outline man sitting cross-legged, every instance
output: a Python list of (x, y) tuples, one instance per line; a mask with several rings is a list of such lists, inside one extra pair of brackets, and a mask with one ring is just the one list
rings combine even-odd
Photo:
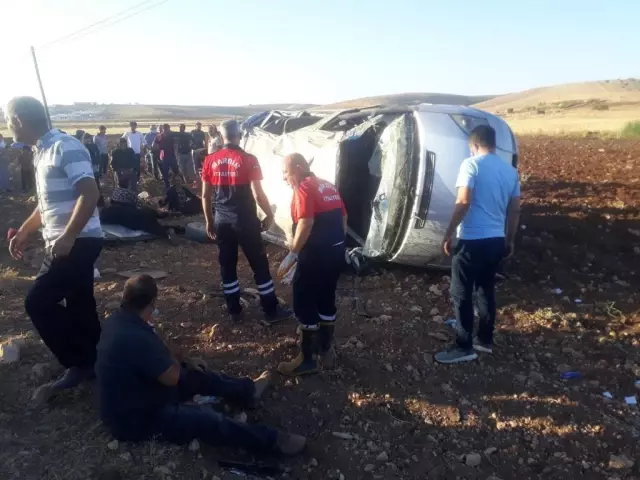
[(117, 439), (128, 441), (139, 441), (157, 436), (170, 442), (183, 443), (198, 439), (205, 443), (220, 444), (290, 455), (301, 453), (307, 440), (302, 436), (280, 432), (268, 426), (243, 424), (215, 411), (210, 407), (182, 403), (192, 399), (194, 395), (217, 396), (248, 408), (255, 406), (269, 383), (268, 372), (255, 380), (231, 377), (197, 368), (181, 361), (159, 337), (150, 324), (158, 293), (157, 285), (151, 276), (143, 275), (127, 280), (123, 292), (121, 309), (105, 321), (99, 344), (96, 371), (98, 382), (101, 418)]

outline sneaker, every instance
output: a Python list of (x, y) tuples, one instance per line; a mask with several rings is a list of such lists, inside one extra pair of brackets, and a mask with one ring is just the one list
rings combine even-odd
[(484, 353), (490, 354), (494, 353), (492, 349), (493, 345), (482, 342), (476, 337), (473, 340), (473, 347), (476, 351)]
[(276, 450), (282, 454), (289, 456), (293, 456), (301, 453), (306, 448), (306, 438), (300, 435), (282, 432), (278, 432), (276, 442)]
[(272, 377), (271, 373), (268, 371), (264, 371), (260, 376), (253, 380), (254, 386), (254, 391), (253, 398), (256, 403), (260, 400), (266, 389), (269, 387)]
[(438, 353), (434, 355), (434, 359), (439, 363), (446, 364), (450, 364), (471, 361), (477, 359), (477, 354), (472, 351), (466, 351), (461, 349), (457, 347), (453, 347), (455, 348)]
[(284, 321), (293, 317), (293, 312), (291, 309), (278, 305), (276, 309), (275, 313), (267, 315), (265, 313), (265, 318), (260, 322), (268, 326)]
[(71, 367), (65, 371), (65, 373), (56, 381), (52, 385), (52, 389), (56, 391), (66, 390), (74, 388), (85, 382), (89, 381), (95, 378), (95, 373), (92, 367), (85, 368), (75, 367)]

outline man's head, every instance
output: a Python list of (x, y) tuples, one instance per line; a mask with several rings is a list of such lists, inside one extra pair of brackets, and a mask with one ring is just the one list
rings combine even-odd
[(130, 125), (130, 128), (131, 132), (135, 132), (137, 128), (137, 122), (135, 121), (131, 121), (129, 125)]
[(162, 125), (160, 125), (158, 131), (160, 132), (158, 133), (163, 133), (164, 129), (164, 126)]
[(86, 144), (84, 145), (93, 143), (93, 138), (91, 134), (89, 133), (85, 133), (83, 137), (83, 143)]
[(9, 102), (5, 111), (6, 121), (7, 125), (13, 136), (15, 141), (31, 145), (35, 145), (40, 137), (44, 135), (49, 130), (47, 117), (45, 109), (41, 102), (32, 97), (23, 96), (25, 97), (15, 97)]
[(75, 131), (74, 137), (80, 141), (83, 141), (85, 133), (85, 131), (80, 129)]
[(283, 180), (293, 188), (296, 188), (304, 178), (308, 176), (310, 172), (310, 166), (304, 157), (298, 153), (294, 153), (285, 157), (283, 164)]
[(104, 126), (100, 126), (99, 129), (99, 133), (100, 135), (104, 135), (106, 132), (106, 127)]
[(127, 139), (125, 138), (120, 138), (118, 144), (119, 148), (127, 148)]
[(221, 133), (225, 144), (239, 144), (241, 137), (241, 132), (239, 123), (235, 120), (225, 120), (220, 126)]
[(197, 131), (201, 131), (202, 127), (202, 126), (201, 122), (197, 122), (196, 125), (196, 129)]
[(170, 130), (170, 125), (168, 124), (163, 124), (162, 131), (165, 132), (169, 132)]
[(152, 132), (156, 132), (157, 128), (158, 127), (154, 124), (153, 123), (150, 127), (150, 131)]
[(473, 156), (489, 153), (495, 151), (496, 147), (496, 132), (490, 125), (479, 125), (471, 131), (469, 138), (469, 144), (471, 152)]
[(209, 135), (212, 136), (212, 137), (217, 135), (218, 131), (217, 132), (217, 127), (214, 125), (209, 125), (208, 130)]
[(186, 125), (184, 124), (180, 124), (179, 127), (179, 132), (184, 133), (186, 130)]
[(154, 279), (148, 275), (140, 275), (127, 280), (124, 287), (121, 305), (122, 309), (137, 314), (146, 321), (150, 321), (154, 311), (158, 293), (157, 285)]

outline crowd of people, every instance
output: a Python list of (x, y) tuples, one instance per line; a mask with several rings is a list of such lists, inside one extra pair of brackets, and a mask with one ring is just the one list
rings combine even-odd
[[(159, 290), (152, 277), (143, 275), (127, 280), (122, 295), (121, 308), (100, 324), (93, 292), (93, 266), (103, 246), (103, 235), (97, 206), (100, 198), (98, 177), (104, 172), (107, 155), (104, 128), (93, 138), (82, 133), (84, 143), (49, 126), (43, 105), (31, 96), (12, 99), (6, 110), (7, 122), (17, 141), (36, 146), (34, 158), (38, 205), (10, 240), (10, 253), (16, 260), (23, 256), (29, 234), (41, 228), (47, 251), (44, 262), (26, 298), (24, 307), (44, 342), (66, 370), (60, 378), (39, 388), (33, 398), (39, 402), (97, 377), (101, 418), (116, 438), (137, 441), (159, 436), (166, 440), (183, 443), (196, 438), (202, 441), (294, 455), (305, 449), (306, 437), (265, 426), (247, 424), (205, 406), (188, 403), (195, 395), (216, 396), (246, 408), (254, 408), (271, 380), (268, 371), (254, 379), (229, 377), (196, 364), (158, 335), (152, 324)], [(295, 316), (299, 329), (298, 355), (279, 364), (276, 371), (285, 376), (307, 375), (336, 366), (334, 334), (337, 316), (336, 287), (344, 265), (347, 212), (335, 185), (314, 175), (304, 156), (294, 152), (283, 159), (283, 182), (293, 189), (291, 212), (294, 227), (289, 252), (278, 267), (277, 279), (293, 272), (293, 311), (279, 302), (261, 235), (275, 219), (262, 185), (262, 172), (258, 158), (240, 148), (240, 125), (232, 119), (209, 131), (209, 145), (200, 124), (188, 135), (183, 125), (175, 136), (167, 124), (142, 136), (133, 122), (110, 159), (118, 182), (117, 195), (112, 195), (110, 216), (119, 217), (131, 214), (142, 155), (146, 155), (148, 172), (159, 172), (165, 182), (167, 205), (181, 195), (167, 195), (178, 177), (186, 180), (201, 172), (202, 196), (191, 204), (199, 203), (205, 218), (207, 234), (217, 250), (222, 286), (230, 322), (238, 325), (243, 321), (242, 290), (236, 271), (240, 248), (253, 271), (263, 315), (261, 322), (269, 326)], [(458, 192), (454, 214), (444, 236), (443, 250), (453, 258), (451, 291), (458, 321), (456, 344), (434, 356), (439, 363), (454, 363), (476, 359), (476, 351), (491, 353), (496, 311), (494, 277), (502, 258), (512, 254), (519, 213), (520, 192), (517, 172), (497, 157), (495, 131), (489, 126), (478, 126), (469, 137), (472, 157), (464, 161), (457, 182)], [(480, 294), (478, 338), (473, 337), (473, 292)], [(265, 215), (261, 221), (257, 214), (258, 206)]]

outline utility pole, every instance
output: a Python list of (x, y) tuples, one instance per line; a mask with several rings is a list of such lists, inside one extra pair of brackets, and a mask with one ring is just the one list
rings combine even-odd
[(48, 106), (41, 78), (37, 61), (35, 50), (33, 46), (31, 46), (31, 52), (36, 74), (43, 102), (47, 117), (49, 129), (53, 128), (51, 120)]

